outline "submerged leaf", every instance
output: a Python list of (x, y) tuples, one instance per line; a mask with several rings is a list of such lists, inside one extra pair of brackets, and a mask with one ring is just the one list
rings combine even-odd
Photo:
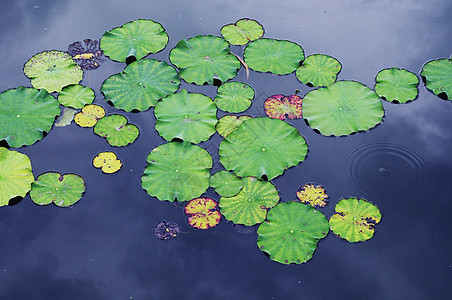
[(341, 69), (341, 65), (338, 60), (330, 56), (321, 54), (317, 54), (308, 56), (301, 66), (296, 70), (296, 76), (302, 83), (316, 87), (321, 86), (326, 86), (331, 84), (335, 82), (337, 75)]
[(94, 100), (95, 96), (94, 92), (91, 88), (80, 85), (71, 85), (63, 88), (59, 94), (58, 99), (59, 103), (64, 106), (79, 109), (83, 107), (88, 104), (91, 104)]
[(218, 122), (216, 126), (217, 131), (221, 136), (225, 137), (235, 130), (241, 125), (243, 121), (250, 119), (251, 119), (251, 116), (244, 115), (242, 116), (226, 115), (221, 118)]
[(224, 111), (235, 113), (243, 112), (251, 106), (251, 102), (254, 97), (255, 93), (252, 87), (244, 83), (238, 82), (227, 82), (220, 86), (217, 90), (217, 94), (214, 100), (218, 108)]
[(441, 59), (433, 60), (425, 64), (422, 69), (421, 74), (423, 80), (427, 88), (433, 92), (436, 95), (445, 100), (452, 100), (452, 58), (447, 59)]
[(105, 61), (105, 56), (104, 58), (103, 52), (100, 48), (99, 42), (96, 40), (86, 39), (82, 42), (78, 41), (73, 43), (69, 45), (68, 50), (69, 55), (71, 55), (72, 59), (84, 70), (93, 70), (99, 68), (101, 63)]
[(298, 198), (302, 203), (309, 204), (315, 208), (324, 207), (327, 203), (325, 199), (329, 197), (328, 196), (325, 192), (325, 191), (321, 185), (307, 184), (306, 183), (296, 194)]
[(95, 105), (88, 105), (83, 108), (81, 112), (77, 113), (74, 118), (75, 123), (82, 127), (92, 127), (97, 124), (98, 119), (99, 119), (105, 116), (105, 111), (101, 106)]
[(413, 100), (417, 97), (418, 91), (418, 86), (419, 80), (415, 74), (403, 69), (391, 68), (382, 70), (378, 73), (376, 79), (375, 92), (383, 99), (391, 102), (404, 103)]
[(56, 120), (54, 124), (57, 127), (64, 127), (70, 124), (74, 118), (74, 116), (77, 111), (77, 110), (70, 108), (64, 107), (60, 115)]
[(230, 44), (235, 45), (245, 45), (249, 42), (260, 38), (263, 36), (264, 32), (263, 26), (256, 21), (248, 18), (238, 20), (235, 24), (230, 24), (226, 25), (221, 28), (221, 34)]
[(296, 95), (286, 96), (280, 94), (278, 95), (274, 95), (265, 100), (264, 106), (265, 112), (270, 118), (283, 120), (287, 118), (292, 119), (297, 119), (302, 117), (302, 100), (303, 100), (300, 96)]
[(121, 160), (117, 159), (117, 157), (115, 153), (111, 152), (100, 152), (93, 160), (93, 166), (97, 168), (101, 168), (102, 172), (109, 174), (114, 173), (121, 169), (122, 165), (122, 164)]
[(171, 239), (177, 236), (180, 232), (180, 228), (178, 224), (171, 222), (163, 221), (159, 223), (155, 227), (154, 231), (154, 235), (158, 238), (162, 240), (166, 240)]
[(223, 197), (231, 197), (237, 195), (243, 186), (243, 180), (231, 172), (223, 170), (218, 172), (217, 172), (210, 177), (210, 186), (214, 189), (216, 193)]
[(108, 143), (112, 146), (120, 147), (125, 146), (135, 141), (139, 134), (138, 127), (132, 124), (129, 124), (127, 118), (121, 115), (110, 115), (100, 119), (94, 127), (94, 133), (102, 137), (105, 137)]
[(190, 201), (186, 204), (185, 209), (185, 214), (189, 215), (188, 222), (191, 226), (200, 229), (206, 229), (217, 226), (221, 219), (221, 215), (217, 209), (217, 202), (212, 199), (208, 198), (198, 198)]

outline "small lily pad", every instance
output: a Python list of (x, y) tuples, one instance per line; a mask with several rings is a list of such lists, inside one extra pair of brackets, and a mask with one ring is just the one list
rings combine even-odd
[(237, 195), (243, 186), (243, 182), (241, 178), (237, 177), (234, 173), (223, 170), (217, 172), (210, 177), (210, 186), (214, 189), (216, 193), (223, 197), (231, 197)]
[(225, 137), (239, 127), (242, 123), (244, 121), (253, 118), (250, 116), (245, 115), (241, 116), (227, 115), (221, 118), (218, 122), (216, 126), (217, 131), (221, 136)]
[(163, 222), (158, 223), (155, 228), (154, 231), (154, 235), (158, 238), (162, 240), (166, 240), (171, 239), (175, 237), (180, 233), (180, 229), (179, 225), (173, 222), (161, 221)]
[(83, 108), (81, 112), (77, 113), (74, 118), (75, 123), (82, 127), (92, 127), (97, 124), (98, 119), (99, 119), (105, 116), (105, 111), (101, 106), (95, 105), (88, 105)]
[(244, 83), (238, 82), (227, 82), (218, 87), (217, 94), (214, 100), (218, 108), (224, 111), (232, 113), (237, 113), (242, 112), (246, 110), (251, 106), (251, 102), (254, 97), (255, 93), (252, 87)]
[(264, 32), (263, 26), (256, 21), (248, 18), (238, 20), (235, 24), (230, 24), (226, 25), (221, 28), (221, 34), (230, 44), (235, 45), (245, 45), (249, 42), (260, 38), (263, 36)]
[(314, 207), (317, 208), (324, 207), (327, 203), (325, 199), (329, 197), (328, 196), (325, 191), (323, 187), (321, 185), (307, 184), (300, 188), (300, 189), (296, 194), (298, 198), (302, 203), (309, 204)]
[(216, 210), (217, 206), (217, 202), (212, 199), (208, 198), (198, 198), (190, 201), (186, 204), (185, 208), (185, 212), (188, 216), (188, 222), (192, 227), (200, 229), (206, 229), (214, 227), (220, 223), (221, 217), (220, 211)]
[(32, 189), (30, 193), (30, 196), (34, 203), (41, 205), (47, 205), (53, 202), (56, 205), (62, 207), (67, 207), (71, 206), (80, 200), (85, 190), (85, 182), (83, 178), (76, 174), (67, 174), (63, 175), (56, 172), (49, 172), (40, 175), (32, 185)]
[(97, 168), (101, 168), (102, 172), (105, 173), (109, 174), (114, 173), (121, 169), (122, 165), (122, 164), (121, 160), (117, 159), (117, 157), (115, 153), (111, 152), (100, 152), (93, 160), (93, 166)]
[(100, 63), (105, 62), (105, 58), (103, 52), (100, 48), (99, 42), (96, 40), (86, 39), (82, 41), (84, 42), (78, 41), (73, 43), (69, 45), (68, 50), (69, 55), (71, 55), (72, 59), (84, 70), (92, 70), (96, 69), (100, 67)]
[(55, 127), (64, 127), (70, 125), (74, 117), (77, 110), (70, 108), (66, 107), (64, 108), (63, 108), (61, 113), (59, 117), (56, 119), (55, 124), (54, 122)]
[(326, 86), (331, 84), (335, 82), (338, 74), (341, 69), (341, 65), (338, 60), (330, 56), (321, 54), (315, 54), (307, 57), (301, 66), (297, 69), (296, 74), (297, 79), (306, 85), (315, 87), (322, 86)]
[(58, 100), (63, 106), (70, 107), (78, 109), (83, 108), (85, 105), (90, 104), (94, 101), (95, 96), (94, 92), (91, 88), (80, 85), (71, 85), (63, 88), (58, 96)]
[(135, 141), (139, 134), (138, 127), (132, 124), (129, 124), (127, 118), (121, 115), (114, 115), (116, 114), (100, 118), (94, 127), (94, 133), (102, 137), (105, 137), (108, 143), (112, 146), (120, 147), (125, 146)]
[(286, 96), (280, 94), (274, 95), (265, 100), (264, 106), (265, 112), (270, 118), (283, 120), (287, 118), (292, 119), (298, 119), (302, 117), (302, 103), (303, 99), (297, 95)]
[(376, 80), (375, 91), (381, 98), (390, 102), (403, 103), (414, 100), (417, 97), (419, 80), (417, 76), (411, 72), (403, 69), (393, 68), (381, 70), (377, 75)]
[(433, 60), (429, 62), (424, 65), (421, 72), (421, 76), (427, 88), (440, 98), (446, 100), (452, 100), (452, 58), (447, 59), (441, 59)]

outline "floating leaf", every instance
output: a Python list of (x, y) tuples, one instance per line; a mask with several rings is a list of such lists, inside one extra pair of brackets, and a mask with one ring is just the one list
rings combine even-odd
[(11, 151), (0, 146), (0, 206), (8, 205), (10, 199), (17, 197), (24, 197), (31, 188), (31, 185), (34, 180), (30, 159), (25, 155), (15, 151)]
[(264, 106), (265, 112), (270, 118), (283, 120), (287, 118), (292, 119), (297, 119), (302, 117), (302, 100), (303, 100), (300, 96), (296, 95), (286, 96), (280, 94), (274, 95), (265, 100)]
[(273, 184), (267, 181), (261, 181), (254, 177), (243, 177), (243, 187), (237, 195), (232, 197), (222, 197), (219, 202), (220, 210), (223, 215), (229, 220), (236, 224), (243, 224), (247, 226), (251, 226), (262, 222), (265, 220), (267, 213), (267, 209), (276, 205), (279, 201), (279, 197), (278, 192)]
[(111, 152), (100, 152), (93, 160), (93, 166), (97, 168), (101, 168), (102, 172), (109, 174), (114, 173), (121, 169), (122, 165), (122, 164), (121, 160), (117, 159), (117, 157), (115, 153)]
[(83, 70), (76, 64), (68, 53), (60, 51), (53, 50), (51, 51), (45, 51), (37, 54), (28, 60), (24, 67), (24, 72), (27, 77), (31, 79), (31, 83), (34, 88), (41, 89), (46, 89), (49, 93), (56, 92), (60, 92), (63, 87), (72, 84), (77, 84), (83, 79)]
[(306, 183), (296, 194), (299, 200), (303, 203), (309, 204), (315, 208), (324, 207), (327, 203), (325, 199), (329, 197), (328, 196), (325, 191), (321, 185), (307, 184)]
[(178, 138), (188, 142), (197, 143), (208, 140), (211, 135), (215, 133), (215, 126), (217, 122), (217, 116), (216, 118), (217, 109), (213, 101), (208, 97), (202, 94), (194, 93), (189, 93), (183, 88), (180, 93), (169, 95), (157, 104), (154, 111), (156, 118), (156, 123), (155, 128), (164, 139), (170, 141), (174, 138)]
[(244, 51), (244, 59), (247, 64), (252, 70), (260, 72), (270, 72), (277, 75), (283, 75), (293, 73), (300, 65), (300, 64), (304, 59), (304, 52), (301, 46), (293, 42), (264, 38), (251, 42)]
[(125, 146), (135, 141), (139, 134), (137, 126), (128, 123), (127, 118), (121, 115), (116, 115), (114, 114), (101, 118), (94, 127), (94, 133), (102, 137), (106, 138), (108, 143), (112, 146), (120, 147)]
[(311, 259), (314, 252), (316, 250), (318, 241), (326, 236), (329, 231), (328, 221), (322, 213), (311, 206), (297, 202), (291, 201), (278, 204), (268, 212), (267, 220), (259, 226), (257, 231), (258, 235), (257, 245), (261, 251), (268, 253), (271, 259), (283, 264), (300, 264)]
[(392, 68), (382, 70), (378, 73), (376, 79), (375, 92), (383, 99), (391, 102), (404, 103), (415, 99), (418, 93), (418, 86), (419, 80), (415, 74), (404, 69)]
[(70, 107), (78, 109), (83, 107), (87, 104), (91, 104), (94, 100), (95, 96), (94, 92), (91, 88), (80, 85), (71, 85), (63, 88), (58, 96), (58, 100), (63, 106)]
[(236, 129), (241, 125), (243, 121), (250, 119), (251, 119), (251, 116), (244, 115), (242, 116), (226, 115), (221, 118), (218, 122), (216, 126), (217, 131), (221, 136), (225, 137), (235, 130)]
[(83, 108), (81, 112), (75, 115), (74, 119), (75, 123), (82, 127), (92, 127), (97, 124), (98, 119), (99, 119), (105, 116), (105, 111), (101, 106), (95, 105), (88, 105)]
[(246, 110), (251, 106), (251, 102), (254, 97), (255, 93), (253, 89), (248, 85), (244, 83), (238, 82), (227, 82), (218, 87), (217, 94), (214, 100), (218, 108), (224, 111), (233, 113), (237, 113), (242, 112)]
[(215, 80), (223, 82), (235, 77), (241, 66), (239, 60), (230, 52), (229, 45), (223, 38), (211, 35), (202, 36), (198, 36), (182, 40), (172, 49), (169, 55), (171, 63), (178, 67), (180, 71), (180, 77), (189, 83), (193, 83), (198, 85), (209, 84), (213, 84)]
[(297, 69), (296, 74), (297, 79), (305, 84), (316, 87), (321, 86), (326, 86), (331, 84), (335, 82), (338, 74), (341, 69), (341, 65), (338, 60), (330, 56), (321, 54), (316, 54), (308, 56), (301, 66)]
[(159, 146), (153, 149), (149, 154), (147, 158), (147, 166), (142, 177), (142, 187), (147, 191), (149, 195), (156, 197), (162, 201), (167, 200), (172, 202), (177, 198), (178, 201), (187, 201), (198, 197), (204, 193), (209, 186), (210, 169), (212, 166), (212, 159), (210, 155), (207, 151), (200, 147), (187, 142), (171, 142)]
[(32, 88), (19, 87), (16, 89), (11, 89), (0, 93), (0, 140), (5, 140), (10, 147), (18, 148), (18, 147), (31, 145), (43, 138), (43, 132), (49, 132), (56, 118), (60, 113), (60, 107), (57, 100), (45, 90), (39, 90)]
[(155, 227), (154, 231), (154, 235), (158, 238), (162, 240), (166, 240), (171, 239), (177, 236), (180, 232), (180, 228), (178, 224), (171, 222), (163, 221), (159, 223)]
[(231, 172), (226, 171), (222, 170), (217, 172), (210, 177), (210, 186), (214, 189), (216, 193), (223, 197), (231, 197), (237, 195), (243, 186), (243, 182), (241, 178), (237, 177), (236, 175)]
[(303, 116), (308, 122), (311, 128), (319, 130), (321, 134), (328, 136), (332, 135), (336, 136), (347, 135), (355, 132), (368, 130), (381, 122), (384, 114), (383, 105), (377, 94), (373, 91), (359, 82), (349, 81), (339, 81), (324, 88), (320, 88), (309, 92), (303, 99)]
[(68, 50), (69, 55), (71, 55), (72, 59), (84, 70), (93, 70), (99, 68), (101, 63), (105, 61), (104, 57), (103, 52), (100, 48), (99, 42), (96, 40), (86, 39), (82, 42), (78, 41), (73, 43), (69, 45)]
[(447, 59), (441, 59), (433, 60), (429, 62), (424, 65), (421, 72), (421, 76), (427, 88), (433, 92), (437, 96), (445, 100), (452, 100), (452, 58)]
[(166, 62), (153, 59), (141, 59), (130, 64), (120, 73), (111, 76), (104, 82), (101, 89), (106, 101), (110, 101), (115, 108), (124, 110), (128, 112), (133, 110), (144, 111), (155, 105), (159, 99), (177, 91), (180, 83), (179, 77), (175, 69)]
[(295, 166), (305, 159), (308, 148), (304, 138), (299, 134), (298, 130), (287, 123), (278, 119), (264, 118), (253, 118), (243, 122), (237, 129), (224, 138), (219, 147), (220, 161), (227, 170), (231, 170), (240, 177), (248, 176), (252, 176), (260, 178), (265, 174), (270, 180), (280, 175), (291, 166)]
[(141, 59), (150, 53), (156, 53), (164, 49), (168, 41), (168, 37), (162, 25), (151, 20), (138, 19), (124, 24), (120, 27), (115, 28), (110, 31), (106, 31), (103, 35), (100, 42), (100, 46), (106, 56), (113, 60), (121, 62), (125, 62), (128, 57), (133, 56), (137, 59)]
[(206, 229), (217, 226), (221, 219), (221, 215), (217, 209), (217, 202), (212, 199), (208, 198), (197, 198), (189, 201), (185, 207), (185, 214), (189, 215), (188, 222), (191, 226), (200, 229)]
[(264, 32), (263, 26), (256, 21), (248, 18), (238, 20), (235, 24), (230, 24), (226, 25), (221, 28), (221, 34), (230, 44), (235, 45), (245, 45), (249, 42), (260, 38), (263, 36)]
[(67, 174), (63, 175), (56, 172), (49, 172), (40, 175), (32, 185), (32, 189), (30, 193), (30, 196), (34, 203), (41, 205), (47, 205), (53, 202), (56, 205), (62, 207), (67, 207), (72, 205), (79, 201), (85, 190), (85, 182), (82, 177), (76, 174)]
[(55, 124), (54, 122), (55, 127), (64, 127), (70, 124), (74, 118), (74, 116), (77, 111), (75, 109), (64, 107), (66, 108), (63, 108), (61, 113), (59, 117), (56, 119)]

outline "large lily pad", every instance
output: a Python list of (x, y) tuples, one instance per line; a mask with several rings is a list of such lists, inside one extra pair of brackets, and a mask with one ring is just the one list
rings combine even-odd
[(134, 62), (129, 65), (120, 73), (111, 76), (104, 82), (101, 89), (106, 101), (110, 101), (115, 108), (124, 110), (128, 112), (133, 110), (144, 111), (155, 105), (159, 99), (177, 91), (180, 83), (179, 77), (175, 69), (166, 62), (152, 59), (143, 59)]
[(235, 130), (246, 120), (251, 119), (251, 116), (246, 115), (240, 116), (230, 115), (226, 115), (219, 119), (217, 124), (216, 127), (217, 132), (222, 136), (225, 137)]
[(83, 71), (80, 66), (76, 64), (68, 53), (60, 51), (53, 50), (51, 51), (45, 51), (37, 54), (27, 61), (24, 66), (24, 72), (27, 77), (31, 79), (31, 83), (34, 88), (47, 90), (49, 93), (56, 92), (60, 92), (63, 87), (72, 84), (77, 84), (83, 79)]
[(424, 65), (421, 72), (421, 76), (427, 88), (433, 92), (436, 95), (445, 100), (452, 100), (452, 58), (447, 59), (442, 59), (434, 60), (429, 62)]
[(210, 155), (207, 151), (200, 147), (187, 142), (172, 142), (158, 146), (149, 153), (147, 159), (147, 166), (142, 177), (142, 187), (146, 190), (149, 195), (156, 197), (162, 201), (168, 200), (172, 202), (177, 199), (179, 201), (187, 201), (198, 197), (204, 193), (209, 186), (210, 169), (212, 166), (212, 159)]
[(56, 172), (50, 172), (40, 175), (32, 185), (32, 189), (30, 193), (31, 200), (39, 205), (47, 205), (53, 202), (56, 205), (62, 207), (67, 207), (72, 205), (79, 201), (83, 194), (86, 186), (83, 178), (76, 174), (67, 174), (63, 175)]
[(106, 56), (113, 60), (121, 62), (125, 62), (128, 57), (133, 56), (137, 59), (141, 59), (150, 53), (156, 53), (163, 50), (168, 42), (168, 37), (162, 25), (151, 20), (140, 19), (126, 23), (121, 26), (105, 32), (102, 37), (100, 42), (100, 46)]
[(277, 94), (279, 95), (274, 95), (266, 99), (264, 106), (265, 113), (271, 118), (283, 120), (287, 118), (292, 119), (298, 119), (302, 117), (302, 103), (303, 99), (297, 95), (283, 96), (285, 95)]
[(263, 26), (256, 21), (248, 18), (238, 20), (235, 24), (230, 24), (226, 25), (221, 28), (221, 34), (230, 44), (235, 45), (245, 45), (249, 42), (260, 38), (263, 36), (264, 32)]
[(31, 188), (31, 185), (34, 180), (30, 159), (25, 155), (15, 151), (11, 151), (0, 146), (0, 206), (8, 205), (10, 199), (17, 197), (24, 197)]
[(184, 89), (179, 93), (169, 95), (157, 104), (154, 111), (156, 118), (156, 123), (155, 128), (164, 139), (170, 141), (174, 138), (178, 138), (189, 142), (198, 143), (202, 141), (208, 140), (211, 135), (216, 131), (215, 126), (217, 122), (217, 116), (216, 118), (217, 109), (212, 99), (202, 94), (194, 93), (189, 93)]
[(60, 107), (57, 100), (45, 90), (38, 90), (33, 88), (19, 87), (16, 89), (11, 89), (0, 93), (0, 140), (5, 140), (9, 146), (16, 148), (30, 145), (43, 138), (43, 132), (49, 132), (56, 118), (60, 113)]
[(188, 202), (185, 207), (185, 212), (188, 216), (188, 222), (192, 227), (200, 229), (206, 229), (214, 227), (219, 224), (221, 219), (221, 215), (217, 209), (217, 202), (210, 198), (197, 198)]
[(251, 102), (254, 97), (255, 93), (252, 87), (244, 83), (238, 82), (227, 82), (222, 85), (218, 87), (217, 94), (214, 100), (218, 108), (224, 111), (235, 113), (243, 112), (251, 106)]
[(266, 38), (250, 42), (244, 51), (244, 59), (247, 65), (253, 70), (260, 72), (270, 72), (277, 75), (283, 75), (293, 73), (300, 65), (300, 64), (304, 59), (304, 52), (301, 46), (293, 42)]
[(98, 121), (94, 127), (94, 133), (102, 137), (105, 137), (108, 143), (112, 146), (120, 147), (125, 146), (135, 141), (139, 134), (138, 127), (132, 124), (129, 124), (127, 118), (121, 115), (109, 115), (98, 120)]
[(303, 116), (308, 122), (310, 127), (318, 130), (322, 134), (328, 136), (332, 135), (336, 136), (347, 135), (355, 132), (368, 130), (381, 122), (384, 114), (383, 105), (377, 94), (369, 88), (358, 82), (350, 81), (339, 81), (331, 85), (311, 91), (303, 97)]
[(330, 56), (321, 54), (316, 54), (308, 56), (301, 66), (296, 70), (296, 76), (302, 83), (316, 87), (321, 86), (326, 86), (335, 82), (338, 74), (341, 69), (341, 65), (338, 60)]
[(289, 201), (277, 205), (269, 211), (266, 222), (262, 223), (257, 230), (258, 236), (257, 244), (259, 249), (269, 254), (271, 259), (283, 264), (300, 264), (311, 259), (315, 250), (316, 250), (318, 241), (326, 236), (329, 231), (328, 221), (322, 213), (311, 206), (297, 202)]
[(377, 207), (364, 199), (359, 199), (352, 197), (353, 198), (343, 199), (339, 201), (335, 208), (336, 212), (330, 219), (329, 223), (330, 225), (330, 229), (337, 235), (351, 242), (365, 241), (373, 237), (375, 225), (381, 221), (381, 214)]
[(63, 106), (70, 107), (78, 109), (83, 108), (85, 105), (90, 104), (94, 101), (95, 96), (94, 92), (91, 88), (80, 85), (71, 85), (63, 88), (58, 96), (58, 100)]
[(223, 82), (235, 77), (241, 66), (240, 61), (230, 52), (229, 45), (223, 38), (211, 35), (202, 36), (198, 36), (182, 40), (172, 49), (169, 55), (170, 61), (180, 69), (180, 77), (189, 83), (193, 83), (198, 85), (209, 84), (213, 84), (215, 80)]
[(404, 103), (413, 100), (417, 97), (419, 80), (417, 76), (411, 72), (403, 69), (393, 68), (381, 70), (377, 75), (376, 79), (375, 92), (383, 99), (391, 102)]
[(276, 205), (279, 201), (279, 196), (275, 186), (271, 183), (267, 181), (261, 181), (254, 177), (246, 177), (242, 179), (243, 181), (243, 187), (237, 195), (232, 197), (221, 197), (219, 203), (221, 213), (229, 220), (236, 224), (243, 224), (247, 226), (251, 226), (262, 222), (265, 220), (267, 213), (267, 209)]
[(223, 170), (217, 172), (210, 177), (210, 186), (214, 189), (216, 193), (223, 197), (231, 197), (237, 195), (243, 186), (243, 182), (241, 178), (237, 177), (234, 173)]
[(252, 176), (260, 178), (264, 175), (270, 180), (282, 174), (288, 168), (297, 165), (305, 159), (308, 147), (304, 138), (299, 134), (298, 130), (287, 123), (278, 119), (264, 118), (253, 118), (243, 122), (237, 129), (224, 138), (219, 147), (220, 161), (227, 170), (231, 170), (239, 176)]

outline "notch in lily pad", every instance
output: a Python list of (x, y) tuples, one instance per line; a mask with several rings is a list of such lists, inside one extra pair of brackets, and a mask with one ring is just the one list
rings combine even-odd
[(120, 170), (122, 166), (122, 164), (121, 160), (117, 158), (116, 154), (113, 152), (102, 152), (93, 158), (93, 166), (97, 168), (101, 168), (102, 172), (108, 174), (114, 173)]
[(221, 219), (221, 215), (217, 208), (217, 202), (210, 198), (198, 198), (190, 200), (185, 207), (185, 212), (188, 216), (188, 222), (192, 227), (200, 229), (208, 229), (214, 227), (219, 224)]
[(220, 31), (222, 36), (232, 45), (246, 45), (248, 42), (256, 40), (260, 38), (264, 35), (264, 29), (262, 25), (258, 21), (246, 18), (244, 18), (239, 20), (233, 24), (228, 24), (222, 27)]
[(423, 66), (421, 73), (421, 77), (427, 88), (440, 98), (444, 100), (452, 100), (452, 58), (447, 59), (439, 59), (428, 62)]
[(94, 128), (94, 133), (102, 137), (106, 138), (107, 141), (111, 146), (122, 147), (132, 143), (136, 140), (139, 134), (139, 130), (138, 127), (132, 124), (129, 124), (127, 118), (121, 115), (113, 114), (99, 119)]
[(303, 99), (297, 95), (283, 96), (285, 95), (277, 94), (279, 95), (274, 95), (266, 99), (264, 106), (265, 113), (271, 118), (276, 119), (285, 120), (286, 118), (293, 119), (298, 119), (302, 117), (302, 103)]
[(302, 64), (296, 71), (296, 76), (299, 81), (311, 87), (327, 86), (335, 82), (337, 78), (337, 74), (341, 71), (341, 63), (336, 59), (330, 56), (322, 54), (315, 54), (307, 57)]
[(311, 184), (307, 184), (302, 187), (296, 193), (297, 197), (302, 203), (309, 204), (315, 208), (320, 208), (326, 206), (327, 202), (326, 200), (328, 196), (325, 191), (325, 190), (321, 185)]
[(96, 40), (86, 39), (82, 41), (77, 41), (73, 43), (68, 46), (68, 52), (71, 56), (74, 61), (84, 70), (94, 70), (100, 67), (100, 63), (105, 62), (105, 58), (103, 52), (100, 48), (99, 42)]
[(392, 68), (384, 69), (379, 72), (376, 77), (375, 92), (383, 99), (390, 102), (397, 103), (405, 103), (413, 100), (417, 97), (418, 93), (418, 89), (419, 79), (415, 74), (404, 69)]

